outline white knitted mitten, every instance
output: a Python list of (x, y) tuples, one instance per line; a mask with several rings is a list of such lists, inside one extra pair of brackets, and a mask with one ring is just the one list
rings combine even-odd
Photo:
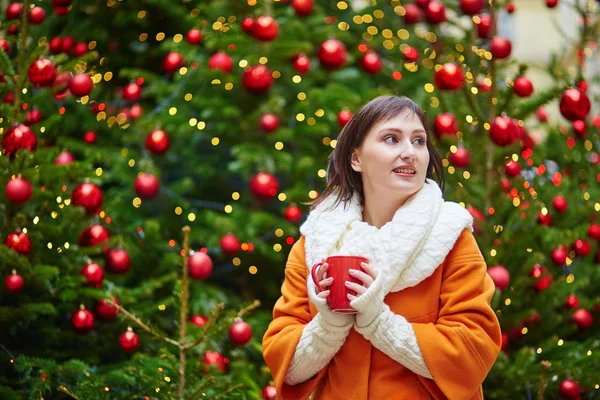
[(350, 303), (350, 305), (358, 311), (356, 319), (356, 325), (360, 328), (365, 327), (371, 324), (379, 314), (383, 313), (384, 297), (382, 279), (382, 274), (379, 273), (372, 285), (368, 288), (366, 292)]

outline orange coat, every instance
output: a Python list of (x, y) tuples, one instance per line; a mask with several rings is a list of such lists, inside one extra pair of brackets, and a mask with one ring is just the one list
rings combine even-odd
[(472, 400), (483, 398), (481, 385), (500, 352), (501, 334), (497, 318), (490, 305), (495, 286), (486, 271), (485, 262), (473, 235), (465, 229), (443, 262), (431, 276), (415, 286), (387, 294), (384, 301), (394, 313), (404, 316), (412, 325), (424, 360), (434, 379), (428, 379), (414, 373), (379, 350), (353, 328), (341, 348), (325, 368), (309, 380), (293, 386), (283, 383), (304, 326), (318, 313), (307, 294), (307, 270), (303, 236), (297, 242), (289, 253), (281, 297), (274, 306), (273, 319), (263, 338), (263, 355), (275, 381), (279, 400), (307, 399), (313, 393), (312, 399), (376, 400), (431, 399)]

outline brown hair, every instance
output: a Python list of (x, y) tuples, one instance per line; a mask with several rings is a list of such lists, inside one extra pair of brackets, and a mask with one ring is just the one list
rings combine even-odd
[(405, 109), (417, 115), (427, 133), (426, 142), (430, 157), (426, 177), (437, 181), (443, 193), (445, 185), (442, 158), (431, 142), (427, 120), (422, 110), (415, 102), (408, 98), (388, 95), (375, 98), (362, 106), (343, 128), (338, 136), (336, 146), (328, 158), (327, 169), (327, 185), (325, 190), (317, 199), (303, 204), (310, 205), (312, 210), (329, 196), (338, 196), (332, 207), (336, 207), (341, 201), (348, 203), (355, 193), (359, 194), (360, 203), (364, 206), (364, 195), (361, 174), (352, 169), (350, 162), (352, 151), (361, 145), (369, 131), (378, 123), (386, 121), (396, 116)]

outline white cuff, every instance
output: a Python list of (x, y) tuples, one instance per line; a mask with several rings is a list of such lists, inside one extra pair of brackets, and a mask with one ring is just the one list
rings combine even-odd
[(365, 327), (371, 324), (378, 315), (383, 311), (384, 297), (382, 280), (383, 282), (382, 274), (379, 274), (373, 283), (367, 290), (367, 291), (351, 302), (350, 305), (358, 311), (356, 319), (356, 326), (359, 328)]

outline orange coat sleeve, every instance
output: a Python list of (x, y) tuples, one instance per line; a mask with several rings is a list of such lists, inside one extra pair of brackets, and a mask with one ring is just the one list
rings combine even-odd
[(444, 261), (438, 320), (435, 324), (412, 323), (421, 352), (435, 383), (447, 398), (455, 400), (469, 399), (474, 396), (493, 365), (500, 351), (501, 343), (501, 333), (498, 320), (490, 305), (495, 288), (494, 284), (487, 273), (485, 261), (471, 232), (465, 230), (461, 234), (454, 247)]
[(293, 386), (285, 384), (284, 380), (302, 333), (304, 326), (310, 322), (312, 318), (310, 311), (307, 289), (307, 280), (308, 270), (305, 262), (304, 239), (302, 236), (293, 247), (288, 258), (285, 271), (285, 279), (281, 289), (282, 295), (275, 304), (273, 315), (273, 320), (270, 324), (263, 338), (263, 354), (265, 361), (273, 376), (279, 400), (306, 400), (315, 389), (318, 383), (325, 374), (327, 367), (321, 370), (317, 375), (306, 381)]

